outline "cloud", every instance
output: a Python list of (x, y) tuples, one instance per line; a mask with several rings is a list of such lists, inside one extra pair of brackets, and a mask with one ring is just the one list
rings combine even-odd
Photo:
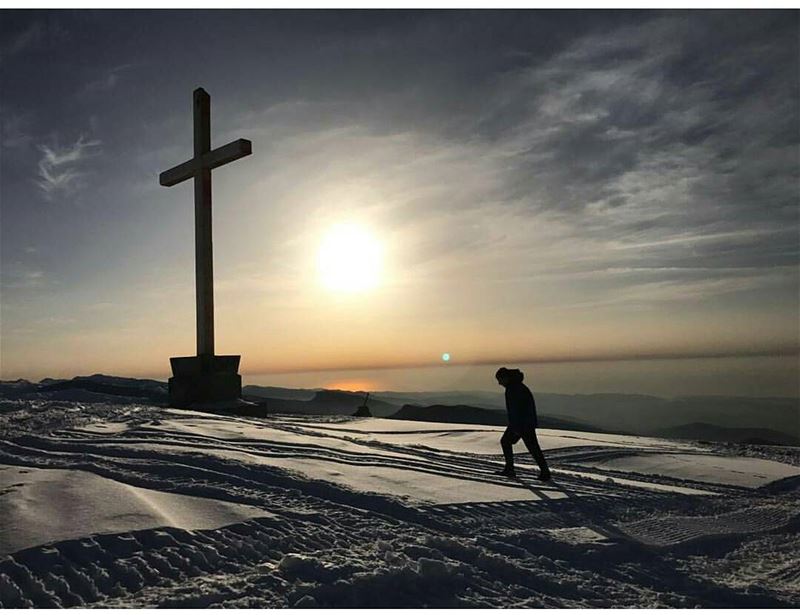
[(2, 148), (13, 149), (26, 147), (31, 143), (32, 139), (30, 124), (30, 115), (12, 112), (5, 108), (0, 107), (0, 145)]
[(6, 264), (1, 271), (2, 275), (1, 282), (3, 287), (9, 289), (28, 289), (39, 288), (45, 285), (47, 281), (47, 277), (44, 271), (38, 268), (27, 265), (19, 261)]
[(133, 64), (123, 64), (106, 70), (100, 77), (84, 85), (78, 93), (78, 97), (86, 97), (97, 93), (108, 92), (116, 88), (121, 79), (121, 74), (134, 66)]
[(39, 46), (43, 43), (45, 35), (45, 27), (43, 23), (38, 21), (34, 21), (6, 41), (0, 48), (0, 62), (2, 62), (2, 58), (6, 58)]
[[(519, 56), (514, 66), (445, 86), (425, 73), (414, 83), (413, 94), (426, 105), (417, 117), (404, 108), (421, 105), (397, 87), (364, 100), (339, 92), (319, 99), (287, 100), (233, 121), (232, 139), (244, 126), (256, 141), (264, 173), (254, 193), (268, 193), (271, 208), (293, 212), (280, 226), (307, 219), (319, 222), (350, 213), (366, 216), (398, 237), (398, 268), (417, 281), (458, 280), (466, 284), (506, 281), (534, 287), (541, 278), (558, 277), (566, 284), (591, 275), (599, 282), (581, 287), (584, 303), (621, 303), (613, 297), (627, 297), (639, 304), (669, 301), (702, 302), (705, 298), (798, 284), (783, 268), (797, 263), (798, 111), (796, 85), (797, 60), (783, 30), (766, 37), (770, 24), (730, 27), (707, 14), (692, 20), (671, 14), (584, 32), (546, 55)], [(296, 238), (307, 229), (287, 227), (287, 234)], [(611, 273), (636, 270), (636, 276)], [(746, 283), (739, 272), (750, 271)]]
[[(655, 278), (659, 292), (636, 293), (644, 299), (674, 297), (696, 300), (745, 288), (732, 272), (745, 266), (759, 271), (748, 282), (747, 289), (773, 285), (770, 270), (797, 264), (798, 191), (800, 174), (797, 38), (794, 29), (782, 27), (774, 14), (749, 23), (706, 13), (692, 19), (673, 13), (584, 34), (551, 55), (496, 74), (488, 97), (463, 104), (481, 120), (450, 140), (469, 144), (477, 163), (494, 168), (493, 185), (473, 193), (485, 203), (494, 203), (495, 217), (506, 224), (502, 248), (516, 275), (547, 270), (565, 274), (632, 268), (658, 270), (670, 267), (677, 277), (664, 286)], [(631, 282), (620, 278), (599, 292), (622, 292)], [(497, 259), (484, 256), (487, 274), (497, 270)], [(797, 276), (782, 275), (783, 283), (797, 287)], [(482, 271), (470, 260), (470, 276)], [(525, 238), (536, 238), (534, 247), (525, 248)]]
[(67, 38), (67, 31), (54, 19), (50, 18), (45, 22), (34, 20), (3, 41), (0, 41), (0, 65), (7, 63), (9, 59), (16, 55), (43, 48), (46, 44), (62, 41)]
[(792, 268), (771, 270), (768, 274), (758, 270), (748, 269), (727, 271), (721, 276), (719, 270), (713, 270), (710, 277), (707, 270), (696, 268), (686, 270), (678, 268), (647, 268), (643, 269), (607, 270), (601, 274), (605, 277), (629, 278), (625, 284), (614, 284), (617, 288), (614, 293), (600, 294), (595, 297), (573, 303), (559, 305), (559, 309), (578, 309), (583, 310), (610, 307), (634, 309), (661, 303), (684, 304), (688, 302), (699, 302), (714, 296), (720, 296), (784, 286), (796, 277), (796, 271)]
[(39, 147), (42, 155), (38, 165), (38, 178), (37, 183), (47, 200), (52, 200), (59, 196), (69, 197), (73, 195), (83, 187), (87, 173), (83, 167), (86, 160), (92, 156), (98, 154), (101, 144), (100, 140), (89, 140), (82, 134), (73, 145), (62, 148), (43, 145)]

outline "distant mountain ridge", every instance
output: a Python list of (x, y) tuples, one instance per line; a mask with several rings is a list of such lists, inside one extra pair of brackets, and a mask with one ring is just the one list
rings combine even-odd
[(462, 405), (434, 405), (425, 407), (407, 404), (401, 407), (397, 412), (387, 417), (391, 419), (451, 423), (463, 423), (501, 426), (506, 424), (507, 420), (504, 412), (493, 410)]
[[(503, 426), (507, 425), (507, 418), (505, 410), (496, 410), (460, 405), (436, 405), (424, 407), (407, 404), (387, 419), (412, 420), (433, 422), (481, 424), (486, 425)], [(594, 426), (569, 420), (547, 416), (538, 416), (538, 422), (540, 428), (598, 432)]]
[[(667, 399), (644, 395), (614, 394), (572, 395), (534, 392), (541, 426), (555, 428), (720, 441), (749, 442), (795, 445), (800, 442), (800, 399), (775, 397), (753, 398), (710, 396)], [(487, 424), (505, 424), (503, 392), (499, 387), (497, 392), (481, 391), (410, 392), (382, 391), (371, 393), (368, 405), (373, 416), (389, 417), (399, 412), (402, 419)], [(96, 374), (68, 379), (44, 379), (37, 384), (24, 380), (0, 381), (0, 396), (9, 399), (62, 399), (72, 401), (101, 402), (113, 399), (164, 405), (168, 403), (166, 383), (157, 380), (129, 378)], [(245, 398), (257, 403), (264, 413), (352, 415), (362, 403), (365, 393), (322, 389), (298, 389), (252, 385), (242, 388)]]
[[(282, 399), (251, 394), (253, 389), (249, 389), (246, 397), (265, 406), (268, 412), (275, 413), (288, 413), (326, 415), (352, 415), (362, 403), (366, 394), (335, 390), (317, 390), (311, 399)], [(398, 406), (370, 396), (368, 406), (373, 416), (380, 417), (387, 417), (398, 410)]]
[(794, 437), (771, 429), (749, 428), (727, 428), (705, 423), (692, 423), (658, 431), (656, 435), (671, 439), (684, 439), (733, 442), (744, 444), (761, 444), (791, 446), (800, 446), (800, 437)]
[[(80, 376), (70, 379), (56, 379), (46, 378), (38, 383), (20, 379), (13, 381), (0, 381), (0, 395), (7, 397), (30, 398), (59, 398), (80, 401), (80, 396), (73, 395), (76, 392), (89, 393), (83, 397), (85, 401), (102, 401), (104, 395), (130, 399), (144, 399), (157, 404), (164, 404), (168, 398), (167, 384), (157, 380), (128, 378), (96, 374), (89, 376)], [(62, 397), (59, 393), (74, 393)]]
[(694, 423), (705, 423), (727, 428), (746, 428), (769, 429), (795, 437), (800, 436), (800, 400), (791, 398), (694, 397), (682, 397), (667, 399), (649, 396), (616, 394), (570, 395), (542, 393), (535, 395), (539, 413), (572, 418), (580, 422), (586, 422), (608, 430), (619, 430), (646, 435), (661, 430)]
[(271, 386), (249, 385), (244, 385), (242, 388), (243, 395), (264, 398), (290, 400), (308, 401), (312, 399), (316, 393), (323, 389), (295, 389)]

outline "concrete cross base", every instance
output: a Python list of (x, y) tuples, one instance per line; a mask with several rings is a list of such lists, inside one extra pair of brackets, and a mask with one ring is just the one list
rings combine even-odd
[(169, 395), (170, 405), (181, 408), (216, 402), (233, 402), (241, 398), (241, 376), (237, 373), (240, 359), (239, 355), (203, 355), (190, 357), (174, 357), (170, 358), (173, 373), (173, 377), (169, 379)]

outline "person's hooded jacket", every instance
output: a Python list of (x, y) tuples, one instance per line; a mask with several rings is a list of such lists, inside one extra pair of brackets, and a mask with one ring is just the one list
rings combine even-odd
[(536, 428), (538, 423), (534, 398), (530, 390), (523, 382), (524, 377), (522, 372), (517, 369), (512, 369), (507, 371), (507, 376), (510, 381), (506, 387), (505, 392), (506, 409), (507, 409), (509, 425), (513, 428), (520, 431), (526, 429)]

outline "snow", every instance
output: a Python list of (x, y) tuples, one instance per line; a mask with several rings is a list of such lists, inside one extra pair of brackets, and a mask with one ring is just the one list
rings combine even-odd
[(212, 529), (258, 517), (271, 516), (266, 511), (250, 506), (140, 488), (80, 470), (45, 469), (0, 465), (0, 517), (3, 521), (0, 531), (0, 556), (34, 546), (91, 535), (123, 532), (169, 526), (185, 529)]
[(583, 471), (577, 471), (562, 469), (561, 472), (567, 475), (594, 480), (601, 480), (611, 484), (615, 484), (649, 490), (667, 492), (684, 495), (718, 495), (718, 492), (689, 487), (681, 485), (669, 484), (662, 484), (627, 478), (623, 478), (619, 476), (614, 477)]
[[(308, 427), (317, 430), (330, 430), (340, 433), (345, 432), (357, 438), (377, 439), (386, 442), (408, 443), (410, 435), (416, 443), (440, 450), (489, 454), (497, 452), (499, 439), (505, 428), (494, 426), (397, 420), (376, 418), (368, 418), (336, 423), (304, 423)], [(590, 433), (547, 429), (539, 429), (537, 433), (542, 450), (579, 446), (632, 447), (656, 449), (692, 449), (691, 444), (648, 437)]]
[(91, 434), (120, 434), (129, 430), (131, 428), (125, 423), (113, 422), (92, 422), (75, 429), (76, 433), (85, 432)]
[[(495, 476), (491, 471), (479, 471), (462, 467), (456, 458), (439, 453), (432, 455), (424, 449), (473, 454), (496, 454), (502, 429), (460, 424), (453, 431), (439, 423), (418, 423), (413, 430), (403, 421), (376, 419), (353, 421), (355, 429), (347, 429), (350, 423), (322, 424), (285, 418), (272, 421), (272, 426), (253, 425), (236, 419), (209, 419), (185, 413), (181, 418), (161, 420), (157, 426), (141, 426), (116, 446), (151, 450), (174, 451), (183, 446), (193, 449), (202, 446), (205, 454), (251, 464), (265, 464), (360, 491), (387, 494), (420, 504), (434, 504), (551, 499), (567, 497), (563, 490), (550, 484), (531, 485)], [(618, 450), (625, 443), (653, 447), (653, 439), (612, 436), (607, 439), (591, 434), (560, 434), (544, 429), (541, 439), (544, 450), (573, 447), (579, 442), (588, 445), (608, 444), (611, 450)], [(714, 495), (712, 492), (681, 486), (667, 486), (620, 478), (617, 483), (654, 490), (697, 495)], [(96, 433), (120, 433), (120, 428), (108, 423), (94, 423), (82, 427), (81, 431)], [(575, 476), (592, 477), (601, 481), (607, 478), (588, 472), (570, 472)], [(193, 439), (182, 443), (174, 438), (175, 434), (185, 434)], [(399, 453), (380, 445), (400, 447), (409, 452)], [(140, 432), (148, 432), (146, 441), (139, 438)], [(375, 428), (375, 432), (364, 432), (370, 424)], [(524, 469), (530, 465), (523, 462), (519, 466)], [(399, 432), (388, 431), (398, 426)]]
[(516, 447), (519, 481), (495, 476), (501, 466), (500, 427), (312, 416), (247, 418), (113, 402), (3, 399), (0, 408), (0, 607), (63, 607), (394, 608), (695, 607), (785, 608), (800, 603), (799, 453), (752, 445), (736, 454), (693, 443), (621, 435), (539, 430), (540, 440), (555, 474), (552, 483), (539, 483), (535, 465), (522, 445)]
[(704, 482), (754, 488), (764, 486), (772, 482), (798, 475), (798, 468), (769, 460), (736, 457), (706, 456), (683, 454), (662, 454), (648, 454), (628, 455), (590, 462), (585, 465), (597, 468), (658, 476), (665, 476)]
[[(546, 485), (539, 487), (536, 494), (525, 486), (485, 472), (463, 472), (464, 479), (454, 475), (448, 459), (432, 460), (423, 455), (384, 450), (377, 451), (374, 447), (332, 436), (315, 429), (308, 429), (309, 425), (296, 426), (291, 419), (279, 421), (281, 428), (248, 425), (234, 420), (204, 419), (192, 416), (183, 420), (167, 419), (154, 426), (149, 425), (127, 430), (127, 441), (115, 441), (114, 446), (143, 450), (169, 452), (202, 447), (205, 454), (223, 459), (281, 468), (317, 480), (323, 480), (361, 491), (387, 494), (422, 504), (440, 504), (468, 502), (528, 500), (542, 497), (557, 499), (565, 496), (559, 490)], [(121, 433), (120, 428), (108, 423), (92, 423), (75, 431), (89, 433)], [(182, 442), (174, 437), (183, 433), (193, 439)], [(139, 438), (144, 431), (149, 435), (145, 440)], [(413, 438), (409, 433), (403, 433), (405, 440)]]

